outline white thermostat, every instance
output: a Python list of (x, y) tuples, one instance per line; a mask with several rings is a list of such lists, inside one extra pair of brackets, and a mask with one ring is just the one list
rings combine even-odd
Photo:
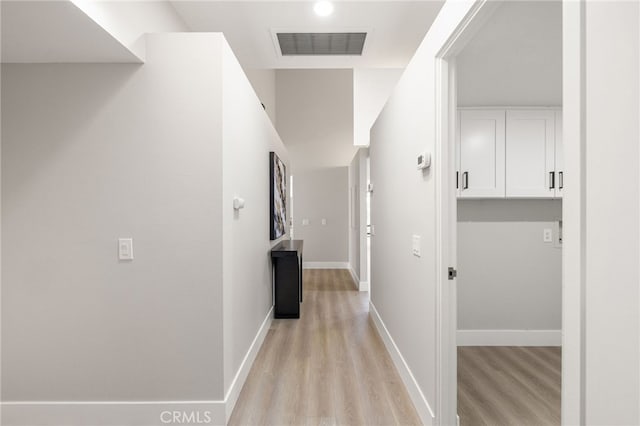
[(421, 153), (417, 156), (417, 168), (418, 170), (422, 170), (427, 168), (430, 167), (431, 163), (431, 157), (430, 153), (425, 152)]

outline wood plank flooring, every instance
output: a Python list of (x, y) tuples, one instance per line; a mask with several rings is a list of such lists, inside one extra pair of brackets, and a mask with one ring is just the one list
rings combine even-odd
[(525, 426), (560, 425), (561, 359), (561, 349), (557, 347), (458, 347), (458, 411), (461, 426), (504, 425)]
[(348, 270), (304, 270), (304, 299), (299, 320), (274, 320), (240, 395), (230, 420), (232, 425), (420, 425), (420, 419), (381, 339), (368, 315), (368, 295), (357, 291)]

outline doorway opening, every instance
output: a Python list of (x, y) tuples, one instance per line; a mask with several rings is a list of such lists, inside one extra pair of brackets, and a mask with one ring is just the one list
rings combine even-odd
[(448, 79), (449, 93), (443, 95), (448, 118), (442, 122), (449, 135), (448, 163), (452, 170), (453, 190), (442, 198), (447, 205), (443, 214), (449, 221), (450, 236), (449, 256), (458, 271), (452, 299), (455, 341), (452, 345), (454, 384), (442, 398), (455, 398), (460, 424), (560, 424), (562, 313), (562, 198), (564, 186), (562, 135), (562, 5), (560, 1), (544, 2), (500, 2), (484, 11), (485, 17), (476, 20), (474, 29), (464, 28), (445, 53), (441, 79)]

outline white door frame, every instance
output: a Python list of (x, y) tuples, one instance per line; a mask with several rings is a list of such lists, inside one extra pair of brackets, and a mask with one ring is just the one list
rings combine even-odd
[(436, 280), (437, 284), (436, 317), (437, 346), (436, 363), (437, 378), (436, 385), (436, 425), (457, 425), (457, 296), (456, 279), (449, 280), (449, 267), (457, 267), (457, 196), (455, 175), (456, 171), (456, 143), (455, 133), (457, 101), (455, 73), (455, 58), (480, 27), (486, 22), (498, 6), (499, 2), (484, 0), (478, 0), (440, 50), (436, 57), (436, 97), (435, 101), (436, 123), (436, 140), (434, 154), (435, 164), (440, 166), (435, 169), (436, 189), (435, 201), (436, 211)]
[(586, 166), (585, 127), (586, 123), (585, 88), (585, 1), (563, 1), (563, 154), (564, 170), (563, 209), (562, 312), (562, 380), (561, 406), (562, 424), (571, 425), (586, 424), (585, 402), (586, 398), (585, 376), (585, 322), (586, 212)]
[(439, 349), (436, 354), (436, 370), (438, 375), (436, 383), (436, 425), (457, 425), (457, 346), (456, 342), (457, 320), (457, 281), (449, 279), (449, 267), (457, 267), (456, 245), (457, 235), (457, 208), (455, 174), (456, 169), (455, 138), (455, 112), (456, 108), (455, 59), (449, 60), (437, 60), (436, 71), (436, 146), (434, 154), (435, 164), (441, 165), (436, 171), (436, 247), (436, 280), (438, 284), (436, 290), (436, 345)]
[[(437, 344), (436, 369), (438, 375), (436, 385), (436, 425), (452, 425), (457, 423), (457, 370), (456, 319), (457, 315), (456, 282), (448, 280), (448, 268), (457, 266), (457, 216), (455, 140), (456, 99), (455, 58), (501, 3), (496, 1), (478, 0), (436, 56), (436, 139), (434, 155), (436, 170), (436, 206), (437, 318)], [(583, 175), (584, 165), (582, 91), (581, 85), (584, 78), (583, 50), (584, 34), (584, 4), (580, 2), (563, 2), (563, 45), (564, 151), (566, 178), (563, 203), (572, 207), (563, 209), (564, 238), (563, 275), (563, 315), (562, 424), (584, 424), (584, 341), (583, 337), (584, 315), (584, 280), (582, 269), (584, 262), (584, 212)], [(569, 97), (574, 103), (568, 104)]]

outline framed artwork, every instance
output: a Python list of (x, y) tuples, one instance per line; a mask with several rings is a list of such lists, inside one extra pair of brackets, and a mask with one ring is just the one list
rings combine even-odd
[(278, 239), (286, 233), (286, 169), (284, 164), (274, 152), (270, 152), (270, 240)]

